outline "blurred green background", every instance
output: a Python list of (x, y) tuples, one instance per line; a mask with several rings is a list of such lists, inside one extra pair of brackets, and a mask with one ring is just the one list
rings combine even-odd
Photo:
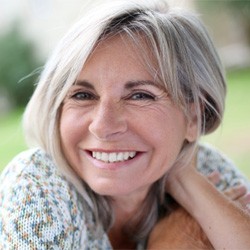
[[(64, 0), (58, 1), (30, 1), (28, 5), (25, 0), (18, 1), (10, 0), (2, 7), (0, 27), (0, 172), (15, 155), (26, 148), (22, 134), (21, 121), (24, 108), (32, 92), (41, 67), (52, 49), (61, 36), (80, 14), (79, 9), (84, 13), (84, 8), (79, 8), (83, 1), (77, 0), (68, 1)], [(202, 139), (216, 146), (232, 159), (241, 170), (250, 178), (250, 1), (233, 1), (205, 0), (199, 1), (187, 0), (177, 2), (184, 2), (188, 8), (195, 9), (200, 13), (214, 40), (227, 70), (228, 91), (225, 116), (222, 126), (214, 133)]]

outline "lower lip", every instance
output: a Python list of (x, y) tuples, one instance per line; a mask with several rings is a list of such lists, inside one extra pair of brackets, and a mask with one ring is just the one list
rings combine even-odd
[(142, 153), (137, 153), (135, 157), (131, 159), (125, 161), (121, 161), (117, 162), (109, 163), (97, 160), (98, 159), (93, 158), (90, 154), (86, 153), (88, 158), (96, 168), (108, 170), (116, 170), (129, 167), (131, 165), (138, 159), (142, 156)]

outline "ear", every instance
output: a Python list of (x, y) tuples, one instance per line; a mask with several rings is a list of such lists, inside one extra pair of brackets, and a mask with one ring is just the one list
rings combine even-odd
[(198, 139), (199, 135), (198, 130), (198, 122), (196, 108), (194, 104), (191, 104), (188, 115), (187, 116), (187, 124), (186, 137), (185, 137), (187, 141), (192, 142), (193, 142)]

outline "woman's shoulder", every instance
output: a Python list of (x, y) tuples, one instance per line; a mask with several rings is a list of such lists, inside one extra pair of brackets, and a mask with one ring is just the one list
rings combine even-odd
[(4, 192), (3, 191), (9, 188), (11, 189), (14, 187), (18, 186), (20, 192), (21, 192), (28, 187), (36, 188), (36, 190), (51, 189), (56, 190), (59, 186), (62, 187), (69, 188), (69, 184), (62, 174), (61, 174), (49, 155), (42, 149), (38, 148), (30, 149), (22, 152), (15, 157), (13, 159), (5, 168), (2, 173), (0, 177), (0, 191)]
[(33, 175), (38, 174), (36, 175), (41, 176), (45, 174), (50, 175), (52, 175), (52, 172), (55, 172), (55, 167), (51, 159), (47, 153), (43, 150), (39, 148), (33, 148), (35, 149), (30, 149), (22, 152), (15, 156), (5, 168), (3, 172), (0, 177), (2, 181), (7, 178), (8, 179), (16, 178), (21, 175), (25, 175), (28, 174)]
[(93, 215), (81, 196), (71, 184), (60, 173), (50, 157), (46, 152), (41, 149), (32, 149), (21, 153), (14, 158), (7, 166), (0, 178), (0, 245), (3, 249), (17, 245), (22, 249), (28, 249), (32, 246), (37, 249), (49, 249), (55, 247), (62, 249), (69, 249), (73, 246), (77, 249), (86, 244), (91, 235), (90, 227), (92, 229), (94, 222)]
[(223, 153), (218, 149), (214, 147), (211, 145), (203, 143), (204, 144), (199, 144), (198, 148), (197, 161), (197, 167), (198, 171), (205, 175), (207, 175), (214, 171), (218, 171), (221, 175), (221, 179), (220, 183), (217, 184), (218, 189), (223, 190), (231, 186), (233, 186), (242, 182), (244, 182), (248, 187), (250, 190), (250, 185), (249, 181), (240, 171), (235, 165), (231, 159), (230, 159)]

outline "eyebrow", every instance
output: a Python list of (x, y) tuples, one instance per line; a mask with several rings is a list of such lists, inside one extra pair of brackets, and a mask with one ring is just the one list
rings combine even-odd
[(149, 80), (136, 80), (134, 81), (128, 81), (125, 85), (125, 89), (131, 89), (138, 86), (143, 86), (148, 85), (153, 86), (159, 88), (160, 86), (154, 82)]
[[(161, 89), (163, 87), (150, 80), (132, 80), (125, 83), (125, 89), (129, 89), (127, 90), (134, 88), (138, 86), (143, 86), (148, 85), (156, 87)], [(75, 84), (75, 85), (79, 85), (93, 90), (95, 89), (94, 85), (86, 80), (77, 80)]]
[(94, 85), (89, 82), (85, 80), (77, 80), (75, 84), (73, 85), (81, 86), (94, 90), (94, 88), (95, 90)]

